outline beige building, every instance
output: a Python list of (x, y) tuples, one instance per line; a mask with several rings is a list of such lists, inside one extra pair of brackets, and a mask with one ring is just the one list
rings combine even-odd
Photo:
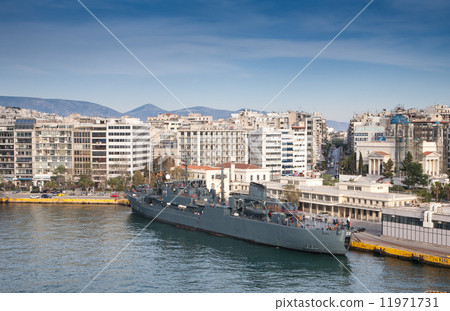
[[(345, 217), (349, 214), (352, 219), (374, 222), (380, 222), (384, 208), (409, 207), (416, 203), (417, 199), (416, 195), (389, 193), (390, 184), (365, 182), (342, 182), (335, 186), (323, 186), (318, 184), (323, 181), (320, 179), (303, 179), (295, 178), (283, 178), (280, 183), (276, 182), (262, 182), (267, 186), (270, 197), (283, 198), (284, 187), (288, 184), (293, 184), (300, 193), (300, 209), (311, 214), (317, 214), (323, 212), (327, 212), (334, 217)], [(244, 192), (248, 192), (250, 185), (246, 184), (242, 186)]]

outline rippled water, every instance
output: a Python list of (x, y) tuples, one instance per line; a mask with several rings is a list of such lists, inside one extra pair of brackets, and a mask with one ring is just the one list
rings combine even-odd
[[(352, 273), (354, 277), (331, 256), (305, 253), (257, 245), (229, 238), (216, 237), (204, 233), (175, 228), (169, 225), (154, 222), (87, 288), (86, 292), (364, 292), (368, 291), (354, 278), (359, 279), (371, 292), (423, 292), (429, 290), (448, 291), (450, 287), (450, 273), (448, 269), (417, 264), (392, 258), (376, 257), (371, 254), (351, 251), (345, 256), (337, 257)], [(10, 205), (0, 205), (0, 292), (80, 292), (130, 240), (146, 226), (148, 220), (132, 213), (128, 207), (69, 205)]]

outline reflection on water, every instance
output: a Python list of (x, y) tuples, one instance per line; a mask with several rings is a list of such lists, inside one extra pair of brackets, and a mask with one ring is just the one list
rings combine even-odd
[[(449, 288), (449, 270), (442, 268), (419, 265), (391, 258), (377, 257), (366, 253), (350, 252), (345, 256), (339, 256), (340, 264), (332, 256), (306, 253), (252, 244), (234, 239), (214, 236), (200, 232), (185, 230), (168, 225), (154, 222), (121, 254), (87, 290), (95, 292), (366, 292), (365, 288), (357, 281), (356, 276), (371, 292), (422, 292), (430, 289), (443, 291)], [(147, 219), (131, 213), (127, 207), (59, 205), (0, 205), (0, 292), (78, 292), (148, 223)]]

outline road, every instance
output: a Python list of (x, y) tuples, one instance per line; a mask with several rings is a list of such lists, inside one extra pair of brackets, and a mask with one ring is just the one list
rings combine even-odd
[(329, 157), (328, 163), (331, 165), (332, 163), (333, 165), (333, 167), (328, 166), (327, 174), (330, 175), (334, 176), (338, 174), (338, 164), (340, 160), (340, 148), (336, 148), (332, 147)]

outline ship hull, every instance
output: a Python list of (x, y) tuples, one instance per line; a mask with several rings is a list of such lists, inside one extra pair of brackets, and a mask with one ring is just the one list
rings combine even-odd
[(151, 219), (188, 229), (192, 229), (207, 232), (215, 235), (231, 237), (255, 243), (272, 246), (314, 253), (322, 253), (338, 255), (344, 255), (348, 250), (351, 233), (344, 230), (337, 230), (307, 229), (295, 226), (289, 226), (243, 217), (231, 215), (231, 209), (222, 206), (216, 207), (208, 205), (203, 209), (202, 213), (191, 213), (185, 210), (181, 210), (172, 208), (166, 208), (164, 201), (159, 204), (148, 204), (134, 197), (129, 197), (133, 212)]

